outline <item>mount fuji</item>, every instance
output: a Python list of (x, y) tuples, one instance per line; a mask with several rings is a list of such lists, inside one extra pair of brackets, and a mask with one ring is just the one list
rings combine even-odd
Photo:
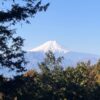
[(61, 46), (55, 41), (47, 41), (47, 42), (39, 46), (28, 51), (27, 52), (25, 55), (26, 60), (29, 62), (26, 66), (27, 66), (27, 69), (33, 69), (37, 70), (38, 68), (38, 63), (42, 62), (45, 57), (45, 53), (49, 52), (47, 51), (52, 51), (55, 55), (56, 57), (63, 56), (64, 58), (63, 62), (62, 63), (63, 66), (65, 67), (70, 66), (74, 66), (79, 62), (88, 62), (86, 61), (90, 60), (92, 64), (95, 64), (98, 60), (100, 57), (100, 56), (92, 54), (84, 53), (77, 52), (71, 51), (67, 49), (66, 49)]
[(57, 43), (56, 41), (49, 41), (45, 43), (44, 44), (39, 46), (39, 47), (34, 48), (31, 50), (29, 51), (34, 52), (44, 52), (45, 53), (49, 51), (49, 50), (53, 52), (53, 53), (57, 52), (62, 53), (66, 53), (70, 51), (62, 47), (58, 44)]

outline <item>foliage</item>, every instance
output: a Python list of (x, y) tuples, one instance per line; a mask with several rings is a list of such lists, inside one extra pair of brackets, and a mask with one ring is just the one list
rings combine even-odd
[[(10, 69), (11, 70), (15, 70), (19, 72), (20, 70), (20, 72), (25, 70), (24, 64), (26, 64), (26, 62), (24, 58), (24, 53), (26, 53), (22, 50), (24, 39), (23, 39), (19, 36), (14, 35), (16, 34), (16, 29), (11, 28), (17, 25), (16, 24), (23, 21), (27, 23), (29, 23), (29, 19), (30, 17), (33, 18), (37, 13), (42, 11), (46, 11), (47, 8), (49, 4), (42, 5), (42, 4), (41, 0), (18, 0), (20, 1), (16, 0), (0, 0), (0, 7), (1, 5), (0, 14), (0, 66), (6, 67)], [(6, 6), (9, 5), (9, 7)]]
[(14, 79), (7, 79), (2, 76), (1, 75), (0, 81), (1, 79), (0, 88), (0, 97), (4, 99), (0, 99), (2, 100), (42, 100), (100, 100), (100, 83), (97, 81), (100, 80), (96, 77), (99, 75), (98, 72), (98, 67), (96, 66), (100, 66), (100, 65), (99, 61), (97, 64), (93, 65), (90, 64), (90, 62), (84, 63), (82, 62), (76, 65), (78, 66), (74, 67), (68, 67), (65, 69), (64, 70), (61, 63), (62, 61), (62, 57), (60, 57), (56, 58), (54, 54), (52, 52), (48, 52), (43, 62), (42, 61), (39, 65), (41, 72), (37, 72), (33, 70), (31, 70), (24, 74), (19, 76), (14, 77)]

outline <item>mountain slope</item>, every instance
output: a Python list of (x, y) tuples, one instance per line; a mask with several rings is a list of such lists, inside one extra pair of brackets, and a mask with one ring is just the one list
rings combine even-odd
[(45, 43), (44, 44), (39, 46), (39, 47), (34, 48), (31, 50), (29, 50), (25, 56), (27, 61), (29, 61), (29, 63), (27, 65), (27, 69), (29, 69), (33, 68), (37, 70), (38, 69), (37, 65), (38, 66), (37, 64), (42, 61), (43, 61), (43, 60), (45, 57), (45, 52), (46, 54), (49, 50), (52, 51), (55, 55), (56, 57), (63, 56), (64, 58), (63, 63), (62, 63), (64, 67), (70, 66), (74, 66), (79, 62), (83, 61), (85, 62), (89, 60), (93, 63), (92, 64), (96, 63), (99, 58), (99, 56), (91, 54), (85, 53), (73, 52), (66, 49), (61, 46), (55, 41), (49, 41)]
[[(43, 61), (45, 57), (45, 53), (46, 53), (50, 50), (54, 53), (56, 57), (63, 56), (64, 58), (63, 62), (62, 63), (62, 64), (64, 67), (65, 68), (69, 66), (73, 66), (74, 67), (78, 62), (85, 61), (85, 62), (89, 60), (93, 63), (92, 64), (96, 63), (100, 57), (100, 56), (86, 53), (82, 53), (70, 51), (66, 49), (61, 46), (55, 41), (49, 41), (45, 43), (44, 44), (39, 46), (39, 47), (34, 48), (31, 50), (27, 51), (26, 55), (25, 53), (25, 58), (27, 62), (28, 60), (28, 64), (26, 65), (26, 69), (30, 70), (31, 69), (39, 70), (38, 66), (38, 62), (39, 63)], [(10, 72), (9, 74), (9, 70), (4, 68), (5, 69), (1, 69), (0, 74), (2, 74), (7, 77), (13, 77), (11, 76), (16, 75), (16, 72)]]

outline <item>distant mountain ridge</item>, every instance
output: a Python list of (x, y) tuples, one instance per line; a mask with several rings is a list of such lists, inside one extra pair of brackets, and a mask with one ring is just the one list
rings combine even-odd
[(25, 56), (26, 60), (30, 61), (29, 62), (27, 65), (27, 68), (30, 69), (32, 68), (37, 70), (38, 69), (37, 65), (38, 67), (37, 63), (42, 62), (45, 57), (45, 52), (46, 54), (49, 50), (52, 51), (55, 55), (56, 57), (63, 56), (64, 58), (63, 62), (62, 63), (64, 67), (70, 66), (74, 66), (79, 62), (83, 62), (81, 61), (86, 62), (89, 60), (93, 63), (92, 64), (96, 63), (98, 61), (99, 57), (98, 55), (90, 54), (86, 53), (82, 53), (70, 51), (69, 50), (64, 48), (61, 46), (55, 41), (47, 41), (47, 42), (39, 46), (28, 51)]
[[(81, 61), (88, 62), (86, 61), (90, 60), (92, 64), (95, 64), (98, 60), (100, 57), (100, 56), (92, 54), (84, 53), (74, 52), (64, 48), (61, 46), (55, 41), (49, 41), (43, 44), (38, 47), (32, 49), (28, 51), (26, 51), (25, 58), (27, 62), (28, 60), (28, 64), (26, 65), (25, 66), (27, 70), (29, 70), (33, 69), (38, 71), (39, 70), (38, 63), (40, 63), (44, 60), (45, 56), (45, 52), (46, 54), (49, 50), (52, 51), (55, 55), (56, 57), (63, 56), (64, 58), (64, 60), (62, 62), (62, 66), (65, 68), (69, 66), (73, 66), (71, 67), (77, 66), (75, 65), (79, 62), (83, 62)], [(0, 74), (2, 74), (7, 77), (11, 77), (12, 76), (17, 74), (14, 72), (10, 72), (10, 74), (7, 68), (5, 69), (6, 68), (2, 69), (1, 68)]]

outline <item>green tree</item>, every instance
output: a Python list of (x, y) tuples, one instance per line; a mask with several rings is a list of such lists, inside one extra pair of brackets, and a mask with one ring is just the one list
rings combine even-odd
[[(42, 5), (42, 4), (41, 0), (18, 0), (20, 1), (16, 0), (1, 0), (0, 3), (0, 7), (1, 5), (0, 10), (0, 66), (6, 67), (10, 69), (11, 70), (17, 69), (15, 70), (18, 71), (24, 71), (25, 69), (24, 64), (26, 64), (25, 58), (24, 57), (24, 53), (26, 53), (22, 50), (24, 38), (23, 40), (22, 37), (14, 35), (15, 33), (16, 35), (16, 30), (11, 28), (13, 27), (18, 23), (22, 21), (27, 22), (25, 23), (29, 23), (28, 17), (29, 19), (29, 17), (33, 18), (37, 13), (42, 11), (46, 11), (47, 8), (49, 4)], [(11, 5), (10, 6), (6, 8), (5, 5), (7, 4)]]
[(42, 74), (46, 74), (47, 71), (47, 73), (55, 71), (59, 71), (63, 70), (62, 63), (63, 57), (60, 57), (56, 58), (52, 51), (48, 51), (45, 55), (44, 61), (40, 63), (39, 62), (39, 67), (41, 71)]
[(43, 62), (39, 64), (39, 65), (41, 71), (40, 76), (42, 84), (41, 86), (42, 92), (42, 96), (43, 98), (41, 99), (56, 100), (67, 100), (64, 93), (66, 90), (64, 86), (66, 85), (65, 80), (64, 73), (63, 69), (62, 64), (63, 57), (55, 57), (55, 56), (50, 50), (47, 54), (46, 52), (46, 56)]
[(94, 71), (96, 74), (97, 81), (100, 85), (100, 59), (94, 66)]
[(67, 95), (68, 100), (95, 100), (94, 97), (95, 97), (94, 95), (96, 88), (97, 84), (96, 79), (95, 75), (96, 77), (96, 75), (93, 70), (93, 68), (90, 64), (90, 62), (84, 63), (82, 62), (78, 64), (77, 65), (75, 68), (72, 68), (70, 67), (65, 70), (65, 74), (67, 83), (67, 88), (66, 86), (67, 91), (66, 95)]
[(62, 68), (62, 66), (61, 62), (63, 58), (61, 57), (55, 57), (55, 56), (50, 50), (47, 54), (46, 52), (46, 56), (44, 60), (44, 61), (39, 64), (40, 70), (40, 72), (37, 72), (33, 70), (31, 70), (22, 75), (14, 77), (14, 79), (7, 80), (1, 76), (0, 81), (1, 79), (0, 88), (0, 94), (1, 98), (5, 98), (5, 100), (16, 100), (14, 99), (23, 100), (63, 100), (99, 100), (100, 98), (100, 84), (98, 84), (96, 77), (98, 73), (96, 73), (96, 70), (98, 63), (94, 65), (91, 65), (90, 62), (84, 63), (82, 62), (76, 65), (78, 66), (74, 67), (68, 67), (65, 69)]

